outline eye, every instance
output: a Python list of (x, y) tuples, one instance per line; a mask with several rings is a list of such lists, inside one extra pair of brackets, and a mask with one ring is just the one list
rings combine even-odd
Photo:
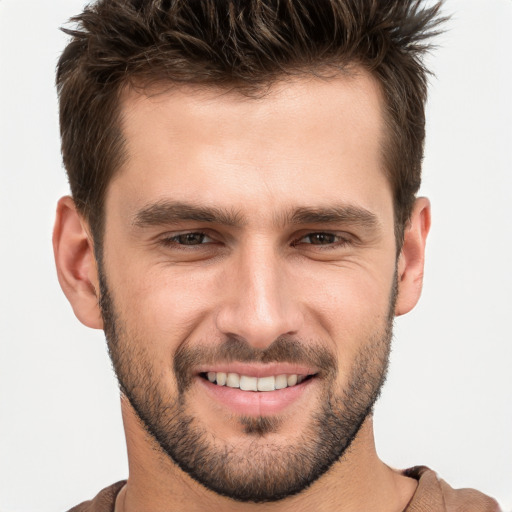
[(343, 245), (349, 242), (347, 239), (332, 233), (322, 232), (315, 233), (310, 233), (303, 237), (297, 240), (294, 245), (300, 244), (323, 245)]
[(188, 246), (204, 245), (204, 244), (213, 242), (213, 239), (209, 237), (204, 233), (200, 232), (189, 232), (180, 234), (166, 237), (162, 239), (162, 243), (167, 246), (177, 245)]

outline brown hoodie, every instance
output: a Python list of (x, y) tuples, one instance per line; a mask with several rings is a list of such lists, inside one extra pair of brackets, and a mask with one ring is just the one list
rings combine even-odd
[[(418, 488), (404, 512), (500, 512), (501, 510), (497, 502), (493, 499), (473, 489), (460, 489), (456, 490), (451, 487), (443, 480), (438, 477), (435, 472), (424, 466), (418, 466), (403, 471), (404, 475), (418, 480)], [(67, 512), (114, 512), (116, 496), (124, 485), (126, 481), (121, 481), (101, 491), (92, 501), (88, 501), (72, 508)]]

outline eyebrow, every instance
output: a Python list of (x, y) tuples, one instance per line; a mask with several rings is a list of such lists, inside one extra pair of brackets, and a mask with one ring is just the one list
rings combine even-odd
[[(184, 202), (164, 200), (145, 206), (134, 215), (132, 224), (136, 227), (141, 228), (165, 225), (171, 225), (189, 221), (195, 221), (237, 227), (247, 225), (247, 218), (239, 211), (234, 209), (230, 210), (211, 206), (201, 206)], [(381, 224), (376, 215), (367, 209), (352, 205), (331, 205), (323, 207), (298, 207), (274, 216), (274, 224), (279, 225), (316, 224), (343, 224), (356, 225), (373, 230)]]
[(337, 223), (354, 225), (358, 225), (368, 228), (376, 228), (380, 224), (376, 215), (370, 211), (361, 207), (350, 205), (343, 205), (341, 206), (315, 207), (316, 208), (304, 207), (298, 208), (285, 217), (285, 223), (292, 224), (332, 224)]
[(161, 201), (144, 207), (135, 214), (133, 221), (133, 225), (140, 228), (160, 225), (175, 224), (185, 221), (195, 221), (220, 224), (230, 226), (239, 226), (244, 224), (242, 217), (239, 213), (234, 210), (230, 211), (216, 207), (204, 206), (200, 206), (188, 203), (173, 201)]

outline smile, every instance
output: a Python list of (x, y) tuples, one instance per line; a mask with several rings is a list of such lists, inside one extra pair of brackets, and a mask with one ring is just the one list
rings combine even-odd
[(242, 390), (242, 391), (267, 392), (283, 389), (295, 386), (314, 376), (312, 375), (304, 375), (294, 374), (286, 375), (284, 374), (272, 376), (258, 377), (243, 375), (236, 373), (214, 372), (205, 372), (200, 375), (217, 386), (225, 386)]

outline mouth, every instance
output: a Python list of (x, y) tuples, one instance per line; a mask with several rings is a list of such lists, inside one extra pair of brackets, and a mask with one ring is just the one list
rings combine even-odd
[(269, 392), (294, 387), (316, 376), (312, 374), (307, 375), (299, 374), (283, 374), (260, 377), (246, 375), (230, 372), (217, 372), (211, 371), (200, 373), (200, 377), (217, 386), (225, 386), (235, 389), (239, 389), (243, 391), (262, 392)]
[(280, 414), (291, 407), (304, 406), (305, 400), (312, 399), (312, 393), (319, 378), (318, 372), (308, 368), (289, 365), (279, 365), (262, 367), (240, 364), (238, 365), (228, 365), (223, 368), (205, 368), (197, 374), (197, 382), (205, 392), (204, 396), (209, 403), (213, 403), (222, 409), (239, 415), (256, 417)]

